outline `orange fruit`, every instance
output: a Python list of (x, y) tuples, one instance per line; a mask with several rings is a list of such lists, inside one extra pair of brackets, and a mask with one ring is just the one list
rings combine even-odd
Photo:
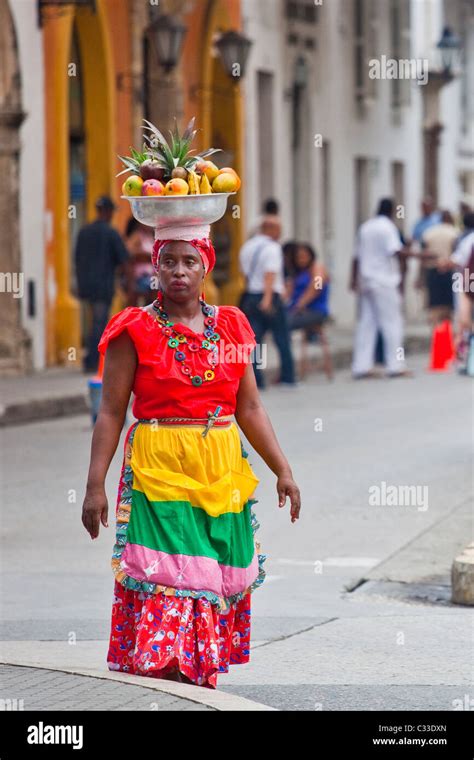
[(239, 176), (236, 171), (232, 168), (227, 167), (219, 170), (219, 174), (230, 173), (234, 174), (238, 182), (238, 185), (236, 189), (239, 190), (241, 186), (241, 180)]
[(214, 180), (212, 184), (212, 191), (215, 193), (230, 193), (234, 192), (238, 189), (238, 185), (239, 179), (234, 173), (227, 172), (223, 173), (220, 173)]
[(165, 195), (187, 195), (189, 192), (189, 187), (188, 183), (184, 180), (179, 178), (174, 178), (167, 183), (165, 187)]
[(211, 161), (205, 161), (204, 172), (208, 178), (211, 183), (219, 174), (219, 170), (217, 166)]

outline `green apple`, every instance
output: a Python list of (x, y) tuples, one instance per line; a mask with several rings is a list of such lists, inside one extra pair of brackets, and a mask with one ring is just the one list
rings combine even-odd
[(143, 180), (140, 176), (136, 175), (131, 175), (125, 181), (122, 186), (122, 194), (129, 196), (140, 196), (142, 193)]

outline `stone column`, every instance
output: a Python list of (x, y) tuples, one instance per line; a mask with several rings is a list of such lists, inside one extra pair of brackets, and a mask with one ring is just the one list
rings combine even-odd
[(19, 236), (19, 163), (20, 151), (19, 128), (25, 116), (21, 108), (20, 76), (16, 40), (12, 17), (6, 0), (0, 0), (0, 49), (2, 53), (2, 64), (0, 68), (0, 175), (2, 179), (2, 192), (0, 198), (0, 321), (2, 328), (0, 335), (0, 374), (13, 374), (30, 370), (32, 365), (31, 348), (31, 338), (21, 323), (21, 299), (27, 297), (26, 286), (26, 273), (22, 271), (21, 254)]

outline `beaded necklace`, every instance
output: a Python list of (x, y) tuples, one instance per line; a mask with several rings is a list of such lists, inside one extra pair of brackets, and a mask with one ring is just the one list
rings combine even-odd
[(215, 367), (218, 363), (218, 348), (217, 343), (220, 339), (220, 335), (215, 331), (216, 323), (216, 308), (208, 304), (200, 297), (199, 301), (204, 317), (205, 328), (204, 333), (205, 339), (200, 343), (194, 339), (188, 340), (186, 336), (174, 329), (174, 323), (170, 321), (168, 316), (163, 307), (163, 292), (159, 289), (157, 298), (152, 305), (156, 314), (155, 318), (161, 328), (164, 335), (168, 337), (167, 346), (174, 350), (174, 358), (180, 364), (181, 372), (190, 378), (192, 384), (197, 387), (201, 386), (204, 382), (209, 382), (215, 379), (215, 373), (213, 369), (206, 370), (203, 376), (196, 374), (192, 375), (192, 370), (187, 360), (188, 358), (183, 350), (186, 345), (190, 352), (198, 352), (203, 349), (208, 353), (207, 360), (211, 367)]

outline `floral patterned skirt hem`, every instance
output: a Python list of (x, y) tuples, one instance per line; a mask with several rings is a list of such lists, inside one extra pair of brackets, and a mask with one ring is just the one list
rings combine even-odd
[(251, 592), (236, 602), (224, 613), (205, 598), (180, 597), (130, 590), (115, 580), (111, 629), (107, 661), (109, 670), (125, 672), (131, 674), (161, 678), (165, 677), (175, 667), (196, 685), (216, 689), (218, 673), (228, 672), (230, 664), (248, 663), (250, 651)]

